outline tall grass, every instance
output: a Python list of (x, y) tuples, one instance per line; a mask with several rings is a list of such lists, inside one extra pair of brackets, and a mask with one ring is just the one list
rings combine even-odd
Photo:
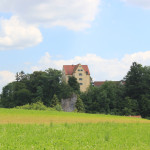
[(83, 123), (71, 124), (66, 123), (62, 124), (54, 124), (52, 123), (48, 125), (22, 125), (14, 124), (0, 125), (0, 149), (3, 150), (45, 150), (85, 150), (150, 150), (150, 124), (140, 124), (138, 123), (134, 124), (102, 123), (98, 123), (94, 124), (90, 123), (81, 124)]
[(150, 150), (150, 120), (143, 119), (137, 118), (125, 117), (106, 115), (95, 114), (73, 113), (69, 113), (53, 111), (45, 111), (13, 109), (0, 109), (0, 150)]
[(126, 123), (150, 123), (150, 120), (142, 119), (138, 118), (126, 117), (118, 116), (94, 114), (76, 113), (70, 113), (53, 111), (49, 111), (31, 110), (13, 109), (1, 109), (0, 107), (0, 124), (14, 123), (25, 124), (36, 124), (34, 123), (41, 124), (49, 124), (50, 122), (57, 123), (78, 123), (90, 123), (107, 122)]

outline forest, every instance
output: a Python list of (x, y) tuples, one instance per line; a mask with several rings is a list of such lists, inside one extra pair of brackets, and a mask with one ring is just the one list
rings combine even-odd
[(73, 93), (77, 94), (81, 102), (77, 105), (84, 104), (84, 112), (89, 113), (111, 114), (116, 115), (127, 115), (125, 116), (134, 115), (140, 115), (144, 118), (150, 119), (150, 66), (143, 66), (137, 62), (133, 62), (130, 69), (122, 80), (122, 82), (118, 82), (106, 81), (103, 85), (99, 87), (94, 87), (91, 82), (91, 85), (88, 90), (84, 93), (80, 92), (80, 87), (75, 77), (70, 77), (68, 83), (68, 84), (62, 82), (62, 74), (60, 70), (52, 69), (50, 68), (44, 71), (36, 71), (30, 74), (27, 74), (22, 71), (16, 73), (16, 81), (10, 83), (3, 87), (2, 92), (0, 96), (0, 107), (7, 108), (13, 108), (17, 106), (22, 106), (26, 104), (30, 104), (38, 102), (42, 102), (45, 106), (49, 107), (53, 107), (54, 103), (54, 99), (58, 99), (59, 104), (62, 99), (71, 97)]

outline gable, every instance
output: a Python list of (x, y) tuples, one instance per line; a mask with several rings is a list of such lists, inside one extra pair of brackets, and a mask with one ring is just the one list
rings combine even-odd
[[(74, 75), (72, 74), (76, 71), (80, 64), (76, 65), (63, 65), (63, 69), (64, 69), (66, 75)], [(84, 70), (85, 71), (87, 75), (90, 75), (89, 69), (87, 65), (81, 65)]]

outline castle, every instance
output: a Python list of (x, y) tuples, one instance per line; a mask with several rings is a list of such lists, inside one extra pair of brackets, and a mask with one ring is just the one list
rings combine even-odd
[(86, 65), (76, 64), (78, 65), (63, 65), (62, 76), (63, 82), (64, 80), (67, 84), (68, 83), (69, 77), (74, 76), (77, 80), (80, 86), (80, 91), (85, 92), (90, 85), (90, 81), (91, 83), (90, 78), (91, 80), (90, 76), (90, 72), (88, 66)]

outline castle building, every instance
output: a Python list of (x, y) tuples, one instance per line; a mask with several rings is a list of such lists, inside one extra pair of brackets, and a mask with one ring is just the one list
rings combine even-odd
[(85, 92), (88, 88), (90, 85), (90, 74), (88, 66), (86, 65), (76, 64), (78, 65), (63, 65), (62, 76), (63, 82), (64, 80), (67, 84), (68, 83), (69, 77), (74, 76), (77, 80), (80, 85), (80, 91)]

